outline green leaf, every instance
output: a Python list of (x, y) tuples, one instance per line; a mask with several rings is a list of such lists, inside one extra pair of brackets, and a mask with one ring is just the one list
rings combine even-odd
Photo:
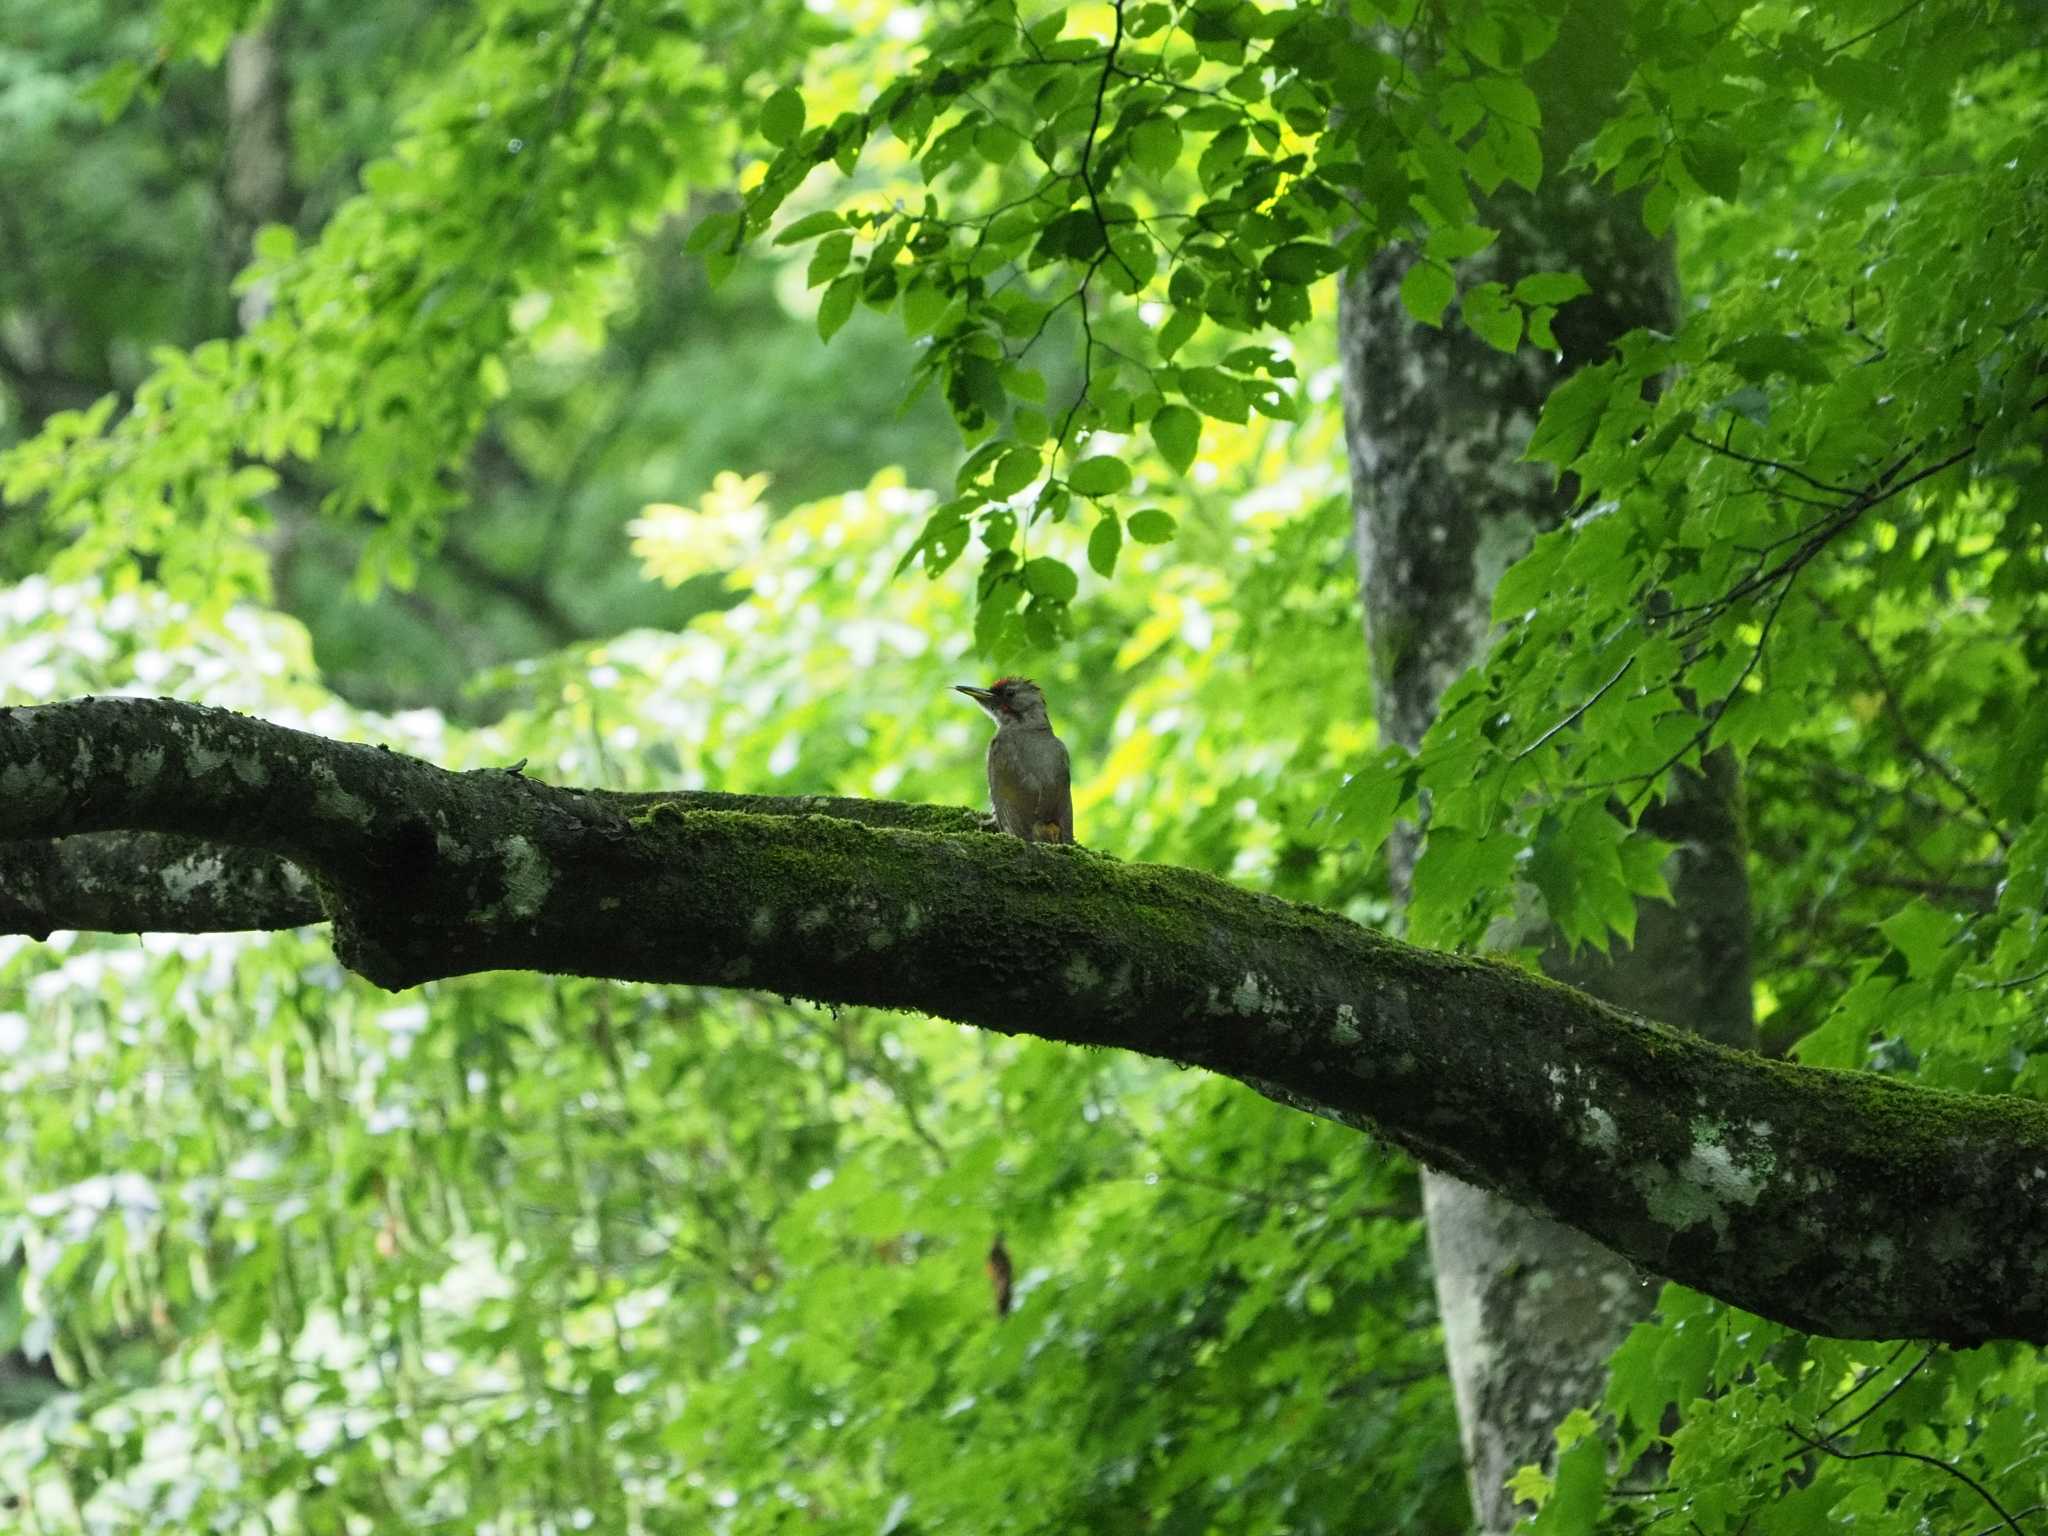
[(1984, 785), (1985, 798), (1997, 814), (2017, 821), (2031, 816), (2038, 801), (2045, 766), (2048, 762), (2048, 698), (2037, 692), (2021, 702), (2018, 722), (1999, 733), (1997, 757)]
[(1102, 223), (1090, 208), (1078, 208), (1059, 216), (1046, 225), (1038, 243), (1037, 252), (1040, 256), (1052, 258), (1063, 257), (1077, 261), (1087, 261), (1106, 248)]
[(1155, 415), (1150, 424), (1152, 435), (1161, 454), (1178, 473), (1186, 474), (1198, 451), (1201, 432), (1201, 417), (1185, 405), (1166, 405)]
[(1477, 95), (1490, 113), (1503, 117), (1524, 127), (1533, 128), (1540, 125), (1541, 116), (1536, 95), (1520, 78), (1508, 75), (1481, 76), (1473, 82)]
[(1140, 293), (1151, 281), (1157, 271), (1158, 251), (1152, 239), (1141, 232), (1121, 231), (1110, 240), (1111, 259), (1102, 270), (1118, 291), (1128, 294)]
[(845, 268), (850, 260), (853, 247), (853, 238), (850, 233), (840, 232), (820, 241), (814, 251), (808, 266), (806, 281), (806, 287), (816, 287), (837, 277)]
[(941, 322), (953, 300), (953, 294), (948, 287), (921, 273), (903, 292), (901, 300), (901, 315), (906, 335), (914, 338), (927, 334)]
[(1061, 603), (1071, 602), (1078, 592), (1078, 579), (1072, 569), (1059, 560), (1049, 557), (1037, 557), (1024, 564), (1022, 575), (1026, 588), (1035, 596)]
[(1748, 382), (1761, 384), (1774, 374), (1783, 374), (1803, 382), (1822, 384), (1830, 382), (1834, 373), (1815, 345), (1804, 334), (1766, 333), (1742, 337), (1720, 348), (1713, 356), (1715, 361), (1726, 363)]
[(1492, 604), (1492, 618), (1497, 623), (1510, 622), (1535, 608), (1554, 592), (1569, 545), (1571, 529), (1559, 529), (1540, 536), (1524, 556), (1508, 567), (1496, 583)]
[(1305, 285), (1337, 271), (1344, 265), (1343, 257), (1334, 247), (1324, 242), (1297, 240), (1278, 246), (1268, 253), (1261, 265), (1266, 276), (1276, 281)]
[(829, 341), (851, 316), (859, 295), (862, 283), (861, 273), (853, 273), (838, 277), (826, 290), (821, 300), (817, 316), (817, 329), (822, 340)]
[(1162, 360), (1170, 360), (1201, 325), (1201, 315), (1192, 308), (1177, 309), (1169, 316), (1159, 332), (1157, 346)]
[(1605, 1447), (1597, 1436), (1588, 1436), (1560, 1452), (1549, 1499), (1525, 1528), (1534, 1536), (1590, 1536), (1599, 1529), (1606, 1491)]
[(1465, 325), (1498, 351), (1513, 352), (1520, 343), (1522, 331), (1522, 311), (1507, 300), (1504, 285), (1497, 283), (1485, 283), (1468, 290), (1461, 300), (1461, 315)]
[(1518, 1468), (1505, 1482), (1506, 1490), (1515, 1502), (1534, 1505), (1539, 1511), (1549, 1500), (1555, 1489), (1555, 1481), (1537, 1465), (1527, 1464)]
[(1113, 494), (1127, 488), (1132, 478), (1129, 466), (1120, 458), (1107, 454), (1086, 459), (1076, 464), (1066, 477), (1069, 485), (1076, 493), (1087, 496), (1097, 496)]
[(1614, 1420), (1622, 1465), (1632, 1465), (1661, 1430), (1669, 1396), (1656, 1370), (1657, 1355), (1663, 1339), (1662, 1327), (1647, 1322), (1634, 1325), (1620, 1348), (1610, 1357), (1604, 1407)]
[(806, 118), (805, 106), (799, 91), (786, 87), (771, 95), (761, 109), (759, 125), (763, 137), (779, 147), (788, 144), (802, 132)]
[(1678, 190), (1668, 178), (1657, 181), (1644, 197), (1642, 215), (1645, 226), (1652, 234), (1661, 237), (1670, 227), (1678, 202)]
[(1376, 848), (1386, 839), (1396, 815), (1415, 798), (1417, 777), (1411, 756), (1402, 748), (1383, 748), (1371, 763), (1350, 775), (1334, 797), (1332, 804), (1345, 837), (1358, 839), (1368, 848)]
[(1658, 1307), (1664, 1324), (1656, 1358), (1655, 1372), (1667, 1395), (1667, 1401), (1684, 1407), (1706, 1394), (1710, 1388), (1713, 1364), (1718, 1353), (1717, 1316), (1712, 1301), (1685, 1287), (1667, 1284), (1661, 1292)]
[(1219, 369), (1204, 367), (1184, 369), (1180, 375), (1181, 390), (1186, 400), (1205, 415), (1241, 424), (1249, 418), (1249, 391), (1243, 382)]
[(1746, 154), (1745, 145), (1731, 132), (1714, 125), (1700, 125), (1694, 129), (1681, 147), (1681, 160), (1688, 174), (1707, 192), (1726, 201), (1734, 201), (1740, 195), (1742, 170)]
[(1726, 414), (1739, 415), (1761, 429), (1768, 429), (1771, 419), (1771, 401), (1769, 395), (1755, 384), (1746, 385), (1711, 403), (1704, 409), (1707, 420)]
[(1132, 161), (1141, 169), (1155, 176), (1164, 176), (1176, 166), (1182, 153), (1182, 136), (1178, 126), (1170, 117), (1152, 116), (1137, 124), (1130, 135), (1130, 153)]
[(726, 211), (706, 215), (691, 231), (685, 242), (685, 250), (693, 252), (703, 252), (715, 246), (730, 245), (736, 237), (741, 227), (741, 218), (737, 212)]
[(1474, 937), (1469, 913), (1485, 893), (1505, 890), (1512, 878), (1523, 840), (1503, 833), (1486, 837), (1459, 827), (1433, 827), (1415, 867), (1409, 911), (1412, 941), (1439, 947), (1453, 947)]
[(1952, 915), (1938, 911), (1923, 899), (1917, 897), (1878, 925), (1888, 941), (1907, 961), (1909, 973), (1915, 980), (1925, 977), (1937, 968), (1943, 950), (1956, 934), (1956, 922)]
[(1498, 230), (1474, 223), (1438, 227), (1431, 231), (1424, 245), (1425, 255), (1435, 262), (1448, 264), (1465, 259), (1491, 246), (1498, 239)]
[(1543, 172), (1543, 157), (1540, 139), (1534, 130), (1497, 120), (1489, 125), (1486, 142), (1502, 172), (1525, 190), (1534, 191), (1540, 184)]
[(928, 574), (935, 576), (950, 566), (965, 548), (969, 537), (970, 527), (965, 513), (973, 505), (969, 499), (961, 498), (940, 505), (933, 511), (917, 539), (904, 554), (894, 570), (898, 577), (922, 556)]
[(1582, 801), (1572, 808), (1555, 810), (1543, 817), (1528, 860), (1528, 877), (1543, 896), (1551, 920), (1566, 943), (1574, 948), (1587, 942), (1606, 952), (1610, 928), (1627, 940), (1633, 938), (1634, 905), (1618, 850), (1627, 829), (1597, 801)]
[(1043, 468), (1043, 459), (1039, 449), (1028, 447), (1013, 447), (1002, 454), (991, 476), (991, 493), (998, 498), (1006, 498), (1023, 490), (1039, 478)]
[(1087, 548), (1087, 556), (1090, 566), (1105, 579), (1112, 576), (1121, 549), (1122, 527), (1114, 513), (1105, 512), (1091, 532)]
[(1173, 538), (1177, 526), (1176, 521), (1170, 514), (1155, 508), (1147, 508), (1134, 513), (1127, 519), (1127, 527), (1131, 538), (1140, 543), (1161, 544), (1168, 542)]
[(1426, 260), (1418, 260), (1409, 268), (1400, 285), (1400, 297), (1409, 314), (1422, 323), (1434, 327), (1440, 327), (1445, 312), (1455, 296), (1454, 278), (1449, 270)]
[(1615, 382), (1611, 364), (1584, 367), (1551, 391), (1523, 457), (1532, 462), (1549, 462), (1561, 470), (1569, 467), (1585, 449), (1607, 408)]
[(1526, 306), (1543, 305), (1557, 306), (1590, 292), (1589, 284), (1578, 272), (1547, 272), (1532, 274), (1517, 281), (1512, 290), (1513, 299)]
[(786, 226), (775, 235), (772, 243), (779, 246), (795, 243), (844, 227), (846, 222), (842, 215), (832, 210), (822, 210), (805, 216)]

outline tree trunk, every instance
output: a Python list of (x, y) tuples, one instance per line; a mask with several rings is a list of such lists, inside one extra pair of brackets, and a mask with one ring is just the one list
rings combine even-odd
[[(1555, 324), (1562, 360), (1527, 345), (1509, 356), (1452, 323), (1435, 330), (1415, 326), (1398, 299), (1409, 257), (1394, 251), (1347, 279), (1340, 300), (1341, 355), (1360, 569), (1377, 718), (1386, 737), (1412, 747), (1422, 738), (1444, 689), (1485, 651), (1492, 584), (1566, 510), (1567, 494), (1520, 457), (1549, 388), (1634, 326), (1673, 327), (1676, 283), (1669, 245), (1645, 232), (1634, 199), (1606, 200), (1582, 184), (1550, 179), (1535, 196), (1504, 189), (1480, 213), (1500, 239), (1464, 269), (1463, 282), (1514, 281), (1532, 272), (1578, 270), (1594, 292), (1564, 309)], [(1479, 1529), (1505, 1532), (1517, 1516), (1503, 1483), (1521, 1464), (1548, 1464), (1554, 1425), (1574, 1407), (1598, 1403), (1608, 1356), (1655, 1298), (1652, 1277), (1588, 1238), (1444, 1174), (1425, 1174), (1425, 1197), (1446, 1344)], [(1741, 1046), (1751, 1041), (1748, 902), (1736, 771), (1719, 760), (1644, 819), (1654, 833), (1680, 846), (1667, 873), (1676, 904), (1640, 903), (1634, 947), (1573, 959), (1549, 939), (1539, 897), (1518, 891), (1516, 931), (1497, 935), (1503, 945), (1544, 944), (1550, 974), (1629, 1009)], [(1392, 849), (1396, 893), (1405, 896), (1415, 851), (1412, 839)]]
[[(286, 220), (290, 202), (290, 146), (287, 117), (287, 85), (275, 35), (269, 25), (238, 35), (230, 42), (224, 59), (228, 122), (224, 174), (226, 266), (231, 273), (250, 260), (252, 242), (261, 226)], [(244, 331), (254, 326), (270, 308), (271, 284), (258, 283), (243, 292), (237, 317)]]

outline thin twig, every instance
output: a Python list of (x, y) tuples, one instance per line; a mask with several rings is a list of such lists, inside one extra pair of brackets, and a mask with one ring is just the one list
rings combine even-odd
[(1635, 664), (1638, 656), (1631, 654), (1612, 676), (1564, 718), (1548, 729), (1511, 759), (1510, 766), (1527, 758), (1564, 730), (1578, 722), (1606, 693), (1610, 691)]
[(1984, 1485), (1952, 1463), (1937, 1457), (1899, 1448), (1883, 1448), (1864, 1451), (1845, 1451), (1826, 1442), (1806, 1436), (1796, 1425), (1788, 1423), (1785, 1430), (1814, 1450), (1843, 1461), (1886, 1458), (1910, 1460), (1944, 1471), (1973, 1490), (2000, 1516), (2001, 1522), (2017, 1536), (2027, 1536), (2014, 1518)]
[(2028, 985), (2048, 977), (2048, 967), (2003, 981), (1974, 983), (1964, 990), (1980, 991), (1987, 990), (2008, 990)]
[(1879, 690), (1884, 708), (1892, 722), (1898, 739), (1909, 755), (1942, 780), (1966, 802), (1983, 826), (2009, 855), (2014, 841), (1998, 822), (1990, 808), (1950, 765), (1920, 742), (1906, 720), (1903, 707), (1875, 648), (1860, 630), (1840, 617), (1824, 598), (1814, 593), (1811, 599), (1826, 617), (1840, 626), (1860, 652)]
[(1911, 1345), (1910, 1341), (1900, 1343), (1884, 1361), (1860, 1372), (1855, 1382), (1815, 1414), (1816, 1425), (1884, 1371), (1890, 1368)]
[(1688, 431), (1682, 434), (1689, 440), (1717, 454), (1754, 467), (1766, 468), (1792, 476), (1823, 492), (1846, 498), (1857, 498), (1861, 494), (1857, 488), (1838, 485), (1824, 481), (1792, 465), (1783, 462), (1750, 455), (1734, 449), (1726, 444), (1716, 444), (1694, 432)]
[(1073, 402), (1063, 416), (1053, 449), (1056, 455), (1067, 450), (1067, 437), (1076, 414), (1089, 397), (1092, 386), (1094, 339), (1092, 323), (1086, 300), (1086, 289), (1105, 258), (1099, 254), (1089, 265), (1075, 294), (1079, 302), (1077, 311), (1084, 335), (1081, 381)]
[(544, 166), (570, 110), (570, 99), (584, 66), (589, 43), (605, 7), (605, 0), (588, 0), (574, 32), (569, 66), (558, 82), (550, 104), (548, 121), (525, 173), (528, 186), (511, 222), (515, 227), (523, 224), (542, 190)]
[[(2015, 1512), (2015, 1518), (2021, 1518), (2048, 1510), (2048, 1503), (2037, 1503)], [(1992, 1536), (1999, 1528), (1999, 1524), (1995, 1523), (1973, 1534), (1973, 1536)]]
[(1888, 28), (1903, 19), (1924, 4), (1926, 0), (1908, 0), (1907, 4), (1890, 16), (1826, 50), (1823, 59), (1830, 60), (1844, 51)]
[(1682, 746), (1655, 769), (1641, 777), (1643, 788), (1628, 804), (1631, 812), (1646, 799), (1664, 773), (1678, 764), (1697, 747), (1704, 754), (1714, 729), (1722, 715), (1735, 700), (1763, 658), (1773, 626), (1793, 588), (1789, 581), (1779, 590), (1764, 618), (1757, 642), (1748, 659), (1726, 694), (1706, 711), (1703, 723)]
[(1095, 94), (1093, 116), (1081, 150), (1078, 175), (1089, 202), (1105, 245), (1132, 283), (1134, 293), (1142, 286), (1136, 274), (1120, 254), (1110, 245), (1109, 226), (1103, 212), (1098, 192), (1090, 175), (1090, 161), (1103, 116), (1107, 91), (1124, 31), (1124, 0), (1113, 0), (1113, 32)]
[[(1615, 784), (1641, 782), (1644, 790), (1629, 803), (1631, 809), (1649, 794), (1660, 777), (1697, 748), (1704, 749), (1721, 714), (1732, 703), (1762, 658), (1771, 630), (1801, 570), (1866, 512), (1971, 456), (1977, 451), (1974, 442), (1902, 479), (1897, 477), (1919, 445), (1890, 465), (1833, 516), (1814, 523), (1792, 553), (1768, 568), (1755, 568), (1716, 599), (1671, 610), (1673, 614), (1688, 613), (1697, 616), (1674, 632), (1683, 637), (1699, 633), (1736, 603), (1773, 587), (1778, 588), (1764, 619), (1757, 646), (1727, 693), (1707, 711), (1703, 725), (1674, 753), (1644, 775), (1631, 775)], [(1784, 469), (1825, 490), (1838, 489), (1792, 468), (1743, 454), (1694, 436), (1693, 441), (1710, 450), (1765, 468)]]
[(1851, 1418), (1827, 1433), (1829, 1438), (1839, 1437), (1869, 1418), (1887, 1401), (1905, 1386), (1936, 1354), (1937, 1346), (1929, 1346), (1915, 1363), (1900, 1375), (1896, 1381), (1882, 1393), (1867, 1407)]

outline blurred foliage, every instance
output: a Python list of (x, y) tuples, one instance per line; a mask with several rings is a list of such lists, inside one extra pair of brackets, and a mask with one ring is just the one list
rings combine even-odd
[[(465, 766), (514, 761), (560, 781), (972, 799), (984, 727), (945, 687), (994, 669), (1034, 672), (1077, 759), (1080, 836), (1123, 857), (1187, 863), (1448, 945), (1476, 945), (1532, 855), (1562, 932), (1611, 944), (1664, 857), (1627, 819), (1708, 744), (1746, 761), (1765, 1021), (1774, 1049), (1978, 1091), (2043, 1092), (2042, 540), (2048, 133), (2038, 12), (2007, 4), (1718, 5), (1672, 0), (1437, 5), (740, 6), (717, 0), (425, 6), (0, 0), (0, 705), (115, 691), (175, 694)], [(1156, 1064), (755, 997), (498, 974), (389, 998), (342, 974), (316, 933), (1, 941), (0, 1398), (0, 1502), (28, 1530), (684, 1529), (1454, 1531), (1467, 1514), (1409, 1167), (1353, 1134)], [(1638, 335), (1552, 396), (1531, 454), (1570, 475), (1579, 513), (1504, 578), (1494, 656), (1457, 686), (1417, 756), (1380, 748), (1369, 727), (1324, 275), (1396, 240), (1417, 251), (1408, 309), (1504, 348), (1541, 344), (1576, 275), (1461, 287), (1457, 262), (1489, 241), (1471, 194), (1566, 173), (1633, 190), (1678, 239), (1690, 299), (1674, 336)], [(1604, 1417), (1567, 1420), (1556, 1470), (1520, 1480), (1542, 1530), (1985, 1529), (2048, 1504), (2048, 1379), (2034, 1350), (1933, 1351), (1807, 1339), (1673, 1288), (1617, 1357)], [(223, 60), (237, 34), (278, 60), (291, 170), (252, 247), (224, 196), (234, 157)], [(1623, 60), (1582, 142), (1549, 143), (1528, 79)], [(1411, 911), (1390, 913), (1379, 845), (1403, 816), (1427, 834)], [(1017, 1264), (1017, 1311), (998, 1321), (980, 1266), (999, 1231)], [(1656, 1486), (1615, 1483), (1653, 1442), (1670, 1460)]]
[[(952, 1026), (725, 995), (497, 975), (388, 998), (339, 971), (318, 931), (238, 938), (9, 942), (0, 953), (10, 1181), (26, 1195), (3, 1216), (22, 1298), (12, 1337), (74, 1385), (0, 1443), (0, 1488), (38, 1488), (44, 1515), (118, 1528), (413, 1521), (488, 1529), (586, 1518), (600, 1528), (773, 1528), (792, 1515), (853, 1525), (976, 1525), (999, 1500), (1020, 1530), (1142, 1519), (1348, 1531), (1366, 1507), (1407, 1529), (1458, 1529), (1464, 1492), (1424, 1269), (1413, 1170), (1357, 1135), (1264, 1102), (1242, 1088), (1130, 1058), (984, 1038)], [(781, 517), (731, 576), (746, 595), (680, 634), (638, 631), (479, 679), (520, 707), (488, 731), (456, 732), (431, 712), (364, 717), (330, 699), (296, 625), (237, 607), (220, 624), (156, 596), (24, 581), (10, 593), (0, 643), (6, 701), (134, 687), (198, 698), (464, 766), (527, 757), (530, 772), (581, 782), (743, 784), (958, 799), (979, 776), (979, 718), (944, 691), (965, 669), (971, 581), (892, 586), (886, 554), (929, 500), (892, 477)], [(1078, 812), (1090, 842), (1131, 856), (1201, 861), (1288, 889), (1313, 883), (1287, 827), (1331, 774), (1356, 741), (1353, 647), (1299, 643), (1321, 627), (1355, 642), (1338, 504), (1326, 479), (1293, 500), (1191, 499), (1184, 527), (1233, 550), (1262, 605), (1243, 611), (1201, 571), (1156, 552), (1154, 589), (1117, 588), (1080, 609), (1086, 644), (1048, 686), (1090, 771)], [(980, 1263), (997, 1231), (1018, 1261), (1018, 1310), (998, 1323)], [(1242, 719), (1267, 687), (1293, 690), (1297, 709), (1254, 732)], [(1156, 752), (1159, 731), (1186, 733), (1191, 751)]]

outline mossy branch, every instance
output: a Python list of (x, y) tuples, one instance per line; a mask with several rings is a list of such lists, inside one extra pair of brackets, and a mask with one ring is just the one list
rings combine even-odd
[(1786, 1323), (1837, 1336), (2048, 1340), (2048, 1106), (1771, 1062), (1659, 1027), (1521, 970), (1398, 944), (1328, 912), (1257, 895), (1194, 872), (983, 834), (973, 813), (950, 808), (692, 795), (625, 796), (552, 787), (510, 771), (450, 772), (405, 756), (172, 701), (110, 699), (0, 711), (0, 833), (63, 865), (80, 835), (128, 838), (126, 865), (98, 850), (69, 907), (41, 907), (0, 843), (0, 918), (20, 933), (81, 921), (116, 930), (151, 926), (171, 889), (218, 882), (223, 927), (297, 924), (324, 913), (343, 963), (390, 989), (487, 969), (524, 969), (641, 981), (755, 988), (832, 1003), (912, 1009), (994, 1030), (1136, 1051), (1225, 1073), (1287, 1103), (1383, 1136), (1421, 1158), (1587, 1232), (1644, 1267)]

